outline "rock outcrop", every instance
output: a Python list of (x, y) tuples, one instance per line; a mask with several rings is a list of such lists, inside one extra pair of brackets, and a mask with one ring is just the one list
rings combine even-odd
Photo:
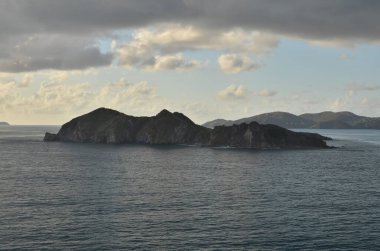
[(167, 110), (163, 110), (158, 114), (148, 120), (136, 134), (136, 143), (159, 144), (190, 144), (203, 145), (207, 144), (211, 130), (198, 125), (197, 125), (183, 114), (175, 112), (176, 113), (171, 113)]
[(139, 117), (129, 116), (116, 111), (104, 108), (100, 108), (83, 116), (78, 117), (63, 125), (57, 134), (46, 133), (44, 141), (52, 141), (117, 144), (126, 144), (130, 143), (162, 145), (163, 144), (180, 144), (210, 146), (218, 146), (239, 147), (260, 149), (313, 148), (327, 148), (325, 140), (329, 139), (317, 134), (298, 133), (273, 125), (261, 125), (255, 122), (249, 124), (245, 124), (229, 126), (222, 126), (211, 129), (200, 126), (196, 124), (183, 114), (175, 112), (174, 113), (164, 110), (155, 116), (151, 117)]
[(227, 126), (219, 126), (214, 128), (211, 133), (210, 141), (210, 145), (227, 145), (233, 147), (239, 147), (261, 149), (275, 149), (298, 148), (323, 148), (327, 146), (325, 140), (330, 140), (330, 138), (324, 137), (318, 134), (308, 133), (300, 133), (291, 131), (275, 125), (261, 125), (256, 122), (253, 122), (249, 124), (244, 123), (239, 125)]
[(129, 116), (113, 110), (104, 108), (100, 108), (83, 116), (78, 117), (63, 125), (57, 134), (46, 133), (44, 141), (51, 141), (78, 142), (89, 143), (114, 143), (119, 144), (132, 143), (155, 144), (198, 144), (202, 145), (207, 143), (209, 136), (211, 130), (197, 125), (184, 115), (180, 113), (174, 113), (164, 110), (155, 116), (151, 117), (137, 117)]

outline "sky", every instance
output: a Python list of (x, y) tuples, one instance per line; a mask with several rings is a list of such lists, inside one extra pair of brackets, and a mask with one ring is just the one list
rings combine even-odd
[(59, 125), (71, 119), (100, 107), (108, 107), (134, 116), (150, 116), (156, 114), (164, 108), (184, 113), (197, 123), (201, 123), (218, 118), (237, 119), (267, 112), (282, 111), (298, 114), (327, 111), (351, 111), (364, 116), (380, 117), (380, 14), (380, 1), (374, 0), (191, 0), (0, 0), (0, 120), (16, 124), (48, 124)]

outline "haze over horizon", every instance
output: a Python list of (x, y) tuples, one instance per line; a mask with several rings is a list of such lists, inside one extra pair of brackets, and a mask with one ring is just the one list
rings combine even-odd
[(111, 0), (107, 1), (93, 0), (0, 0), (0, 120), (16, 124), (62, 124), (72, 118), (100, 107), (108, 107), (134, 116), (153, 115), (164, 109), (182, 112), (198, 123), (220, 118), (232, 120), (268, 112), (281, 111), (297, 114), (327, 111), (350, 111), (363, 116), (380, 117), (380, 84), (377, 71), (380, 55), (380, 2), (371, 0), (356, 1), (350, 0), (317, 1), (305, 0), (270, 1), (266, 0)]

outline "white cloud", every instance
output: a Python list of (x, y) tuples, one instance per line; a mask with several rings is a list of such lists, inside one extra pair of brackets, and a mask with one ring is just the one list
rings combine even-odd
[(225, 100), (229, 100), (244, 99), (247, 95), (248, 91), (246, 87), (242, 85), (237, 86), (235, 85), (231, 85), (217, 93), (219, 94), (216, 95), (221, 99)]
[(140, 68), (151, 71), (170, 70), (190, 70), (198, 68), (202, 65), (199, 61), (193, 60), (188, 60), (184, 58), (183, 54), (179, 53), (175, 54), (155, 55), (154, 51), (150, 48), (146, 46), (138, 46), (134, 47), (133, 45), (129, 46), (126, 45), (119, 49), (118, 48), (119, 58), (119, 64), (120, 64), (128, 68), (134, 68), (132, 67)]
[(278, 46), (280, 38), (274, 34), (262, 32), (245, 30), (238, 28), (219, 30), (210, 30), (188, 25), (170, 24), (166, 25), (161, 25), (154, 28), (146, 28), (138, 30), (133, 34), (132, 40), (125, 45), (137, 48), (146, 48), (166, 54), (176, 53), (188, 50), (199, 50), (204, 49), (247, 53), (264, 54), (269, 52)]
[(148, 67), (148, 69), (155, 71), (166, 70), (185, 70), (183, 71), (196, 69), (201, 67), (202, 65), (199, 61), (193, 60), (186, 60), (183, 56), (182, 54), (176, 54), (174, 55), (156, 56), (153, 65)]
[(15, 83), (9, 83), (7, 84), (0, 84), (0, 112), (4, 117), (9, 117), (12, 122), (20, 122), (25, 119), (32, 120), (38, 117), (51, 116), (55, 118), (57, 116), (64, 116), (64, 114), (79, 111), (87, 105), (91, 95), (89, 91), (89, 85), (85, 84), (68, 85), (56, 84), (41, 84), (38, 90), (31, 94), (24, 93), (20, 87)]
[(337, 98), (329, 105), (328, 109), (331, 109), (333, 111), (341, 111), (342, 109), (342, 108), (346, 107), (347, 103), (348, 103), (349, 99), (348, 97), (343, 97), (345, 98)]
[[(128, 42), (119, 46), (116, 50), (120, 64), (130, 68), (133, 67), (154, 70), (181, 69), (195, 69), (200, 67), (202, 63), (198, 61), (185, 59), (182, 53), (186, 51), (211, 50), (221, 52), (238, 53), (242, 55), (234, 55), (235, 65), (242, 64), (241, 70), (250, 70), (258, 66), (247, 56), (243, 56), (244, 53), (253, 54), (259, 57), (264, 56), (279, 44), (279, 37), (272, 34), (252, 31), (245, 31), (242, 29), (230, 29), (226, 31), (218, 30), (208, 30), (197, 28), (193, 26), (175, 25), (162, 25), (153, 29), (141, 29), (134, 33), (132, 39)], [(237, 66), (231, 71), (239, 71)], [(222, 55), (222, 60), (226, 57)]]
[(245, 71), (249, 71), (254, 69), (258, 69), (261, 65), (257, 63), (252, 61), (249, 57), (243, 55), (229, 54), (224, 54), (226, 55), (221, 55), (218, 60), (219, 65), (223, 72), (228, 73), (239, 73)]
[(310, 39), (312, 40), (305, 40), (312, 46), (318, 47), (333, 48), (351, 48), (355, 47), (356, 44), (360, 44), (362, 42), (358, 41), (349, 40), (341, 39), (330, 39), (316, 40)]
[(108, 84), (102, 88), (98, 92), (94, 94), (93, 101), (89, 106), (93, 108), (100, 107), (108, 107), (127, 113), (125, 114), (153, 115), (165, 108), (169, 108), (171, 104), (164, 98), (158, 95), (156, 89), (153, 85), (146, 82), (131, 83), (123, 78), (116, 82)]
[(23, 77), (23, 78), (19, 84), (19, 86), (25, 88), (29, 86), (33, 81), (34, 77), (34, 75), (29, 73), (30, 74), (25, 74)]
[[(362, 84), (354, 83), (346, 86), (345, 92), (341, 96), (336, 98), (331, 102), (326, 107), (334, 111), (340, 111), (344, 110), (357, 112), (359, 114), (369, 114), (369, 112), (373, 113), (377, 113), (377, 107), (379, 107), (379, 101), (375, 93), (371, 95), (371, 92), (376, 92), (380, 91), (380, 85), (374, 85)], [(366, 96), (363, 94), (366, 93)]]
[(53, 82), (59, 82), (59, 83), (64, 81), (68, 79), (69, 77), (69, 73), (66, 71), (54, 71), (49, 74), (49, 80)]
[(243, 85), (235, 85), (233, 84), (220, 91), (219, 91), (217, 95), (219, 99), (226, 100), (231, 100), (244, 99), (248, 97), (271, 97), (276, 96), (278, 92), (276, 91), (264, 89), (256, 92), (251, 92)]
[(367, 92), (380, 91), (380, 85), (376, 85), (358, 84), (350, 84), (352, 85), (348, 85), (347, 88), (348, 93), (352, 96), (353, 95), (360, 92)]
[(272, 97), (276, 95), (277, 95), (278, 92), (276, 91), (264, 89), (262, 90), (254, 93), (255, 96), (264, 97)]
[(17, 90), (17, 84), (13, 81), (9, 81), (11, 82), (0, 83), (0, 97), (4, 97), (11, 94), (15, 90)]
[(153, 99), (155, 96), (155, 89), (151, 86), (144, 82), (137, 83), (133, 84), (122, 78), (122, 79), (117, 82), (109, 84), (100, 89), (99, 93), (94, 95), (94, 105), (103, 106), (119, 107), (130, 104), (139, 103), (148, 99)]
[(170, 104), (165, 99), (157, 95), (155, 88), (146, 82), (131, 83), (123, 79), (116, 82), (108, 84), (97, 90), (87, 83), (80, 83), (68, 84), (49, 82), (40, 84), (39, 88), (33, 93), (26, 92), (14, 81), (6, 83), (0, 83), (0, 114), (9, 121), (16, 123), (25, 123), (25, 118), (28, 118), (28, 123), (39, 123), (38, 120), (44, 121), (44, 123), (54, 123), (63, 122), (74, 117), (99, 107), (109, 107), (130, 114), (147, 114), (152, 115)]

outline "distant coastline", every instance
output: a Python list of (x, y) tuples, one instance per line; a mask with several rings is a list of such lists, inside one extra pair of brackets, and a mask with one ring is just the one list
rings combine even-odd
[(357, 115), (351, 112), (337, 112), (325, 111), (327, 112), (315, 113), (311, 113), (303, 114), (298, 116), (287, 112), (276, 112), (266, 113), (246, 118), (235, 120), (217, 119), (203, 124), (206, 128), (213, 128), (217, 126), (230, 126), (236, 124), (256, 122), (263, 124), (271, 124), (290, 129), (380, 129), (380, 118), (373, 117), (375, 118)]
[(0, 126), (8, 126), (11, 125), (7, 122), (0, 122)]

